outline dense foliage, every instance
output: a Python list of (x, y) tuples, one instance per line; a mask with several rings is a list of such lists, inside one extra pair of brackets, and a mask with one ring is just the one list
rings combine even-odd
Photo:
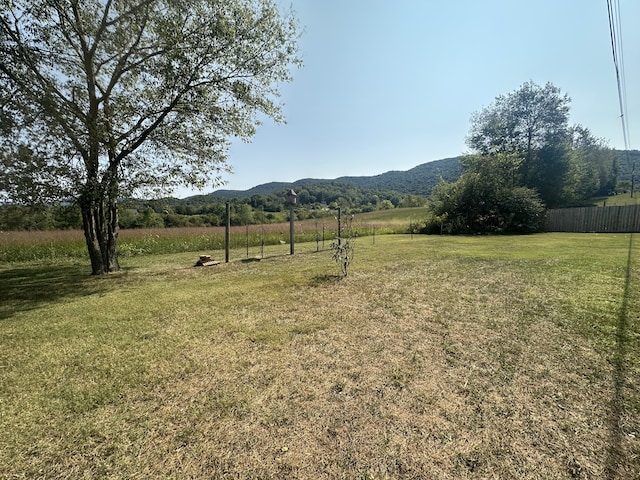
[(530, 188), (518, 185), (516, 180), (520, 159), (512, 154), (497, 154), (488, 158), (483, 156), (468, 156), (463, 159), (465, 173), (454, 183), (442, 183), (436, 188), (432, 197), (432, 211), (434, 215), (426, 225), (425, 233), (530, 233), (542, 230), (545, 208), (536, 191)]
[(542, 87), (528, 81), (516, 91), (496, 98), (493, 104), (472, 116), (470, 132), (467, 141), (474, 154), (462, 158), (464, 172), (455, 183), (441, 183), (433, 194), (433, 218), (427, 223), (426, 230), (433, 231), (438, 229), (452, 233), (525, 233), (538, 231), (542, 226), (544, 209), (569, 205), (600, 195), (608, 195), (616, 190), (618, 165), (616, 152), (605, 147), (604, 141), (595, 138), (587, 128), (579, 125), (569, 126), (569, 97), (550, 83)]
[(618, 183), (616, 189), (617, 192), (626, 192), (632, 190), (637, 191), (638, 187), (638, 179), (640, 172), (640, 150), (632, 150), (628, 151), (618, 151)]
[(473, 152), (487, 158), (497, 153), (509, 153), (517, 155), (520, 159), (517, 183), (536, 190), (546, 205), (551, 208), (566, 205), (598, 195), (605, 195), (615, 190), (617, 178), (617, 157), (614, 151), (607, 149), (604, 140), (595, 138), (588, 129), (580, 125), (569, 126), (569, 108), (570, 98), (549, 82), (543, 87), (527, 81), (517, 90), (507, 95), (498, 96), (493, 104), (472, 116), (470, 132), (466, 141)]
[[(286, 221), (288, 212), (284, 202), (285, 193), (292, 185), (288, 183), (269, 183), (244, 191), (221, 190), (207, 195), (198, 195), (183, 199), (167, 198), (157, 200), (128, 199), (120, 201), (119, 225), (123, 228), (209, 226), (223, 225), (225, 218), (225, 202), (230, 201), (232, 225), (275, 223)], [(441, 192), (443, 187), (438, 185), (439, 178), (455, 183), (466, 160), (457, 158), (430, 162), (405, 172), (390, 172), (395, 178), (404, 179), (405, 188), (386, 190), (382, 188), (388, 178), (387, 174), (370, 177), (351, 177), (353, 182), (333, 180), (317, 180), (313, 183), (295, 182), (294, 187), (304, 201), (296, 210), (297, 219), (303, 220), (307, 218), (334, 214), (324, 209), (342, 206), (356, 213), (398, 207), (412, 207), (426, 205), (426, 196), (410, 193), (412, 183), (425, 185), (433, 183), (437, 185), (435, 192)], [(65, 203), (61, 204), (30, 206), (11, 204), (0, 206), (0, 230), (41, 230), (81, 228), (81, 216), (77, 205)], [(631, 185), (632, 162), (640, 163), (640, 151), (615, 151), (616, 162), (619, 166), (617, 192), (628, 192)], [(439, 219), (431, 229), (440, 232)], [(358, 184), (371, 184), (372, 188), (357, 187)], [(375, 183), (375, 179), (381, 180), (380, 184)]]

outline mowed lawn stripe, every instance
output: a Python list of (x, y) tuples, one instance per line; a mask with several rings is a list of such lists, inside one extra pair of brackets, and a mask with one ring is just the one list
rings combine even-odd
[[(274, 246), (259, 263), (238, 261), (207, 268), (193, 268), (193, 254), (125, 258), (123, 273), (103, 278), (84, 278), (80, 266), (59, 272), (76, 292), (51, 293), (28, 307), (28, 296), (4, 311), (0, 324), (0, 394), (3, 479), (16, 476), (54, 478), (633, 478), (640, 475), (638, 370), (640, 345), (638, 292), (639, 243), (629, 235), (546, 234), (521, 237), (466, 237), (386, 236), (358, 239), (349, 278), (340, 279), (329, 252), (284, 255)], [(40, 266), (0, 267), (0, 281), (10, 283), (13, 270), (23, 278), (30, 267), (36, 275)]]

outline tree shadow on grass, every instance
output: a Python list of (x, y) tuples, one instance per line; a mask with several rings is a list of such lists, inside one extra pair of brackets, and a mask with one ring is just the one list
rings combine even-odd
[(75, 297), (91, 295), (109, 290), (112, 282), (104, 282), (100, 277), (88, 276), (85, 265), (39, 265), (31, 267), (0, 269), (0, 320), (8, 318), (19, 312), (31, 310), (67, 297)]
[(625, 412), (625, 400), (624, 387), (628, 373), (626, 366), (628, 335), (627, 337), (628, 321), (628, 303), (631, 293), (633, 234), (630, 234), (624, 292), (616, 326), (616, 348), (613, 359), (614, 375), (614, 395), (611, 402), (609, 421), (609, 442), (605, 469), (608, 480), (619, 478), (620, 468), (628, 459), (623, 445), (624, 431), (623, 419)]
[(335, 284), (341, 281), (344, 277), (340, 275), (323, 274), (325, 275), (317, 275), (313, 278), (311, 282), (311, 286), (318, 286)]

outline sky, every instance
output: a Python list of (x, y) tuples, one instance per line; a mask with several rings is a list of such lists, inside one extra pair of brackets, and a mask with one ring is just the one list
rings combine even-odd
[[(465, 143), (472, 114), (490, 105), (496, 96), (513, 92), (528, 80), (543, 86), (549, 81), (571, 97), (570, 123), (588, 127), (595, 136), (606, 139), (610, 147), (624, 149), (616, 79), (611, 47), (606, 0), (279, 0), (283, 12), (292, 6), (303, 31), (299, 43), (303, 67), (293, 70), (293, 82), (281, 86), (281, 99), (287, 124), (276, 124), (266, 118), (250, 144), (233, 140), (228, 159), (234, 174), (225, 174), (222, 189), (245, 190), (270, 181), (291, 182), (304, 178), (332, 179), (343, 176), (373, 176), (392, 170), (407, 170), (426, 162), (460, 155), (469, 151)], [(640, 30), (633, 25), (640, 19), (640, 1), (619, 0), (626, 90), (630, 149), (640, 149)], [(199, 192), (184, 191), (176, 193), (180, 197)]]

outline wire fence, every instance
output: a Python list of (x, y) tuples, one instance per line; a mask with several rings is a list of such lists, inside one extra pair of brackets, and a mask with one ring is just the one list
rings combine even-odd
[[(207, 253), (225, 251), (225, 227), (180, 227), (168, 228), (125, 229), (119, 231), (118, 254), (122, 257), (190, 252)], [(54, 260), (64, 258), (87, 258), (87, 249), (82, 231), (78, 230), (28, 232), (18, 231), (0, 232), (0, 263), (10, 262), (37, 261), (45, 259)], [(278, 252), (281, 245), (283, 254), (288, 253), (290, 245), (289, 232), (289, 223), (235, 226), (230, 228), (229, 246), (234, 258), (265, 256), (265, 247), (275, 247)], [(294, 237), (297, 253), (327, 250), (337, 237), (338, 223), (332, 218), (294, 222)], [(373, 243), (378, 234), (406, 233), (406, 227), (390, 224), (359, 223), (353, 222), (352, 233), (359, 237), (369, 237)]]

